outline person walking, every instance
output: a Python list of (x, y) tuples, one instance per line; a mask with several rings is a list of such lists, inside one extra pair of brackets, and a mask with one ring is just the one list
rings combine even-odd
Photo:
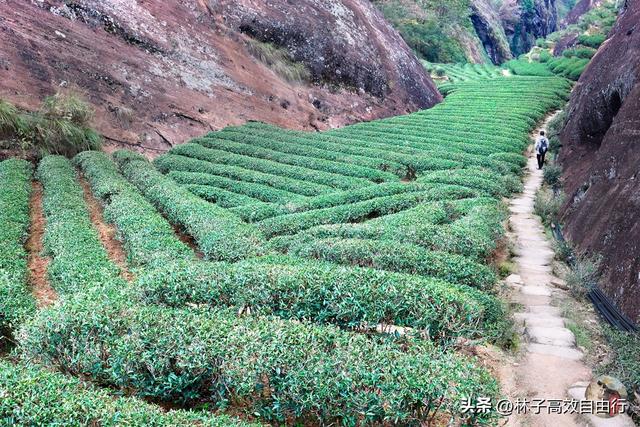
[(536, 140), (535, 145), (535, 149), (538, 165), (539, 170), (543, 168), (545, 160), (545, 157), (549, 147), (549, 142), (545, 135), (545, 131), (541, 129), (540, 134)]

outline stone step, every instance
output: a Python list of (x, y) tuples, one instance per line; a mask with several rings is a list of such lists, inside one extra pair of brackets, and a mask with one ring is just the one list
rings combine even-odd
[(553, 295), (551, 290), (545, 286), (527, 285), (520, 287), (520, 292), (526, 295), (549, 296)]
[(513, 295), (513, 302), (523, 305), (528, 308), (535, 306), (549, 306), (551, 302), (551, 298), (547, 296), (533, 295), (528, 295), (518, 292)]
[(526, 327), (525, 332), (531, 343), (543, 344), (556, 346), (573, 347), (575, 346), (575, 335), (569, 330), (562, 327)]
[(554, 356), (571, 360), (577, 361), (582, 359), (584, 355), (581, 351), (575, 348), (566, 347), (541, 344), (534, 343), (530, 343), (526, 346), (529, 352), (534, 353)]
[(530, 313), (543, 314), (545, 314), (555, 316), (561, 316), (561, 311), (558, 307), (550, 306), (531, 306), (533, 307), (529, 307), (527, 311)]
[(536, 272), (525, 270), (519, 271), (519, 273), (525, 285), (535, 285), (542, 286), (550, 284), (553, 279), (553, 277), (550, 273), (546, 273)]
[(515, 313), (514, 317), (517, 321), (521, 323), (527, 327), (550, 327), (565, 328), (565, 322), (563, 318), (557, 316), (553, 316), (545, 314), (541, 314), (531, 313), (523, 312), (525, 313)]

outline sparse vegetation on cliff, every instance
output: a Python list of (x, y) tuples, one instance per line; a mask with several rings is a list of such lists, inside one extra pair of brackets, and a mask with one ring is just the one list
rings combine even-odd
[(45, 154), (57, 154), (72, 156), (82, 151), (100, 148), (101, 138), (99, 134), (89, 126), (93, 116), (93, 109), (77, 95), (72, 93), (58, 93), (45, 99), (39, 111), (33, 112), (22, 112), (8, 102), (0, 100), (0, 138), (6, 141), (0, 141), (0, 148), (25, 152), (34, 152), (40, 155)]

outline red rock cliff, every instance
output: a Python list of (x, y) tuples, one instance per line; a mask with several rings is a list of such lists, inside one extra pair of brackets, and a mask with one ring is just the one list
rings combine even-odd
[[(299, 129), (326, 128), (360, 120), (398, 114), (432, 106), (441, 99), (431, 80), (404, 42), (367, 0), (275, 0), (271, 1), (189, 0), (164, 1), (156, 0), (2, 0), (0, 4), (0, 96), (28, 109), (36, 108), (44, 96), (54, 93), (61, 87), (72, 87), (80, 90), (96, 109), (96, 125), (109, 142), (160, 150), (210, 130), (250, 120), (260, 120)], [(301, 82), (292, 83), (249, 48), (252, 42), (276, 49), (305, 71), (307, 77)]]
[(600, 49), (580, 79), (569, 104), (569, 119), (561, 135), (564, 146), (560, 157), (565, 173), (565, 184), (568, 197), (564, 215), (569, 237), (580, 249), (603, 255), (604, 268), (602, 286), (627, 315), (638, 322), (640, 313), (640, 1), (629, 1), (626, 9), (613, 29), (611, 36)]

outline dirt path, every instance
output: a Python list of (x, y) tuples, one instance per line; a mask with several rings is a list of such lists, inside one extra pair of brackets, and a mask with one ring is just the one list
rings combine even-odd
[(121, 242), (116, 239), (116, 229), (105, 221), (102, 214), (102, 208), (98, 201), (93, 195), (89, 185), (84, 177), (79, 176), (79, 181), (83, 189), (84, 197), (89, 213), (90, 218), (97, 232), (110, 260), (119, 267), (123, 279), (130, 281), (134, 281), (134, 275), (129, 271), (125, 254)]
[[(535, 155), (531, 149), (523, 194), (510, 202), (510, 227), (515, 236), (515, 263), (519, 272), (506, 279), (512, 290), (510, 299), (521, 307), (514, 316), (521, 327), (523, 352), (519, 356), (506, 390), (512, 401), (516, 399), (547, 399), (584, 399), (584, 387), (592, 377), (591, 369), (583, 362), (583, 354), (576, 346), (575, 336), (565, 325), (566, 321), (558, 307), (554, 305), (571, 296), (561, 289), (554, 287), (554, 283), (562, 285), (562, 281), (554, 275), (551, 264), (554, 257), (552, 245), (547, 239), (540, 218), (534, 214), (534, 196), (543, 183), (543, 172), (538, 170)], [(623, 415), (609, 420), (579, 417), (575, 415), (548, 414), (548, 410), (543, 409), (541, 414), (514, 415), (507, 421), (506, 426), (558, 427), (587, 426), (626, 426), (628, 421)]]
[(41, 255), (43, 250), (43, 238), (45, 230), (45, 219), (42, 204), (43, 189), (40, 183), (34, 181), (32, 184), (32, 193), (30, 203), (30, 234), (25, 246), (29, 255), (28, 261), (29, 277), (29, 282), (38, 307), (42, 308), (50, 305), (57, 300), (57, 295), (54, 289), (50, 286), (47, 276), (47, 268), (49, 263), (49, 259)]

